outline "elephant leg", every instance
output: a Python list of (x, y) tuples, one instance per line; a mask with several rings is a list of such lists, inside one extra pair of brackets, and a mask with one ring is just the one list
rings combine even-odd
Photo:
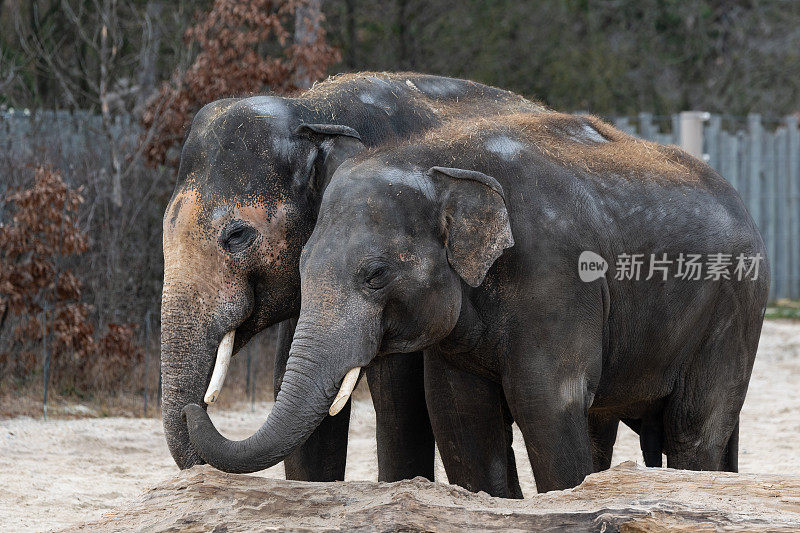
[(738, 472), (738, 453), (739, 431), (739, 421), (737, 417), (736, 424), (726, 446), (725, 455), (725, 462), (723, 466), (723, 469), (730, 472)]
[(610, 468), (613, 454), (613, 448), (616, 440), (619, 423), (619, 420), (615, 418), (604, 418), (590, 412), (588, 421), (589, 427), (589, 434), (591, 442), (591, 449), (593, 466), (595, 473)]
[[(344, 481), (346, 462), (351, 404), (349, 400), (345, 407), (335, 416), (327, 416), (312, 434), (306, 442), (284, 459), (286, 478), (291, 480), (308, 481)], [(295, 318), (280, 323), (279, 327), (274, 376), (274, 391), (276, 398), (280, 389), (296, 324)]]
[(516, 421), (522, 430), (538, 491), (542, 492), (572, 488), (578, 485), (594, 470), (588, 431), (587, 417), (580, 410), (559, 408), (556, 404), (528, 404), (519, 397), (519, 390), (514, 390), (509, 394), (509, 405)]
[(738, 438), (738, 407), (741, 401), (737, 398), (732, 400), (711, 396), (695, 401), (687, 401), (683, 399), (674, 399), (667, 404), (665, 412), (665, 447), (668, 467), (678, 469), (732, 471), (736, 467), (734, 454)]
[(736, 430), (738, 413), (710, 413), (705, 409), (695, 409), (681, 403), (675, 405), (668, 405), (665, 419), (667, 423), (665, 444), (668, 467), (687, 470), (705, 470), (730, 471), (729, 444), (734, 439), (733, 435)]
[(581, 483), (594, 469), (588, 430), (588, 420), (582, 408), (559, 406), (557, 396), (541, 401), (529, 402), (522, 397), (527, 394), (513, 385), (509, 388), (504, 380), (504, 388), (507, 392), (509, 404), (515, 420), (522, 430), (538, 491), (542, 492), (572, 488)]
[(660, 410), (644, 416), (641, 422), (639, 434), (640, 438), (640, 445), (643, 455), (645, 465), (649, 467), (662, 467), (662, 455), (664, 438), (663, 423), (663, 412)]
[(428, 351), (425, 355), (425, 388), (431, 420), (442, 460), (450, 482), (476, 492), (484, 491), (493, 496), (512, 498), (522, 498), (512, 446), (512, 421), (499, 384), (455, 368), (435, 353)]
[(506, 454), (507, 459), (506, 463), (507, 471), (506, 477), (508, 498), (523, 499), (524, 497), (520, 486), (515, 455), (513, 448), (513, 418), (505, 398), (500, 390), (503, 409), (505, 430)]
[[(701, 348), (683, 370), (683, 375), (678, 378), (676, 387), (666, 400), (663, 410), (664, 446), (668, 467), (691, 470), (732, 470), (737, 467), (735, 453), (737, 447), (739, 416), (745, 397), (758, 341), (759, 328), (750, 328), (731, 320), (730, 310), (722, 307), (712, 319), (718, 324), (717, 329), (709, 334)], [(736, 320), (744, 320), (745, 314), (735, 315)]]
[(523, 433), (538, 492), (544, 492), (575, 487), (594, 471), (594, 466), (589, 432), (588, 407), (591, 402), (588, 384), (597, 382), (598, 367), (601, 360), (600, 335), (596, 333), (593, 340), (592, 332), (573, 324), (565, 331), (545, 331), (546, 338), (539, 337), (542, 331), (535, 328), (517, 332), (517, 341), (507, 359), (502, 378), (503, 390), (514, 419)]
[(662, 452), (664, 444), (663, 415), (663, 411), (660, 407), (659, 410), (648, 413), (641, 419), (622, 418), (622, 421), (633, 431), (639, 436), (640, 446), (645, 464), (647, 467), (662, 467)]
[(376, 438), (377, 442), (379, 481), (396, 481), (421, 476), (430, 480), (434, 479), (435, 444), (425, 400), (423, 354), (416, 353), (389, 355), (376, 358), (365, 370), (376, 413)]

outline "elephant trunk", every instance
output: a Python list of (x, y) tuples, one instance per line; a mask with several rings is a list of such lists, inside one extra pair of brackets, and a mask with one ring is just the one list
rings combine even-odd
[[(262, 427), (250, 437), (241, 441), (229, 441), (217, 431), (204, 409), (198, 405), (189, 405), (183, 410), (190, 439), (194, 448), (211, 465), (226, 472), (247, 473), (266, 469), (280, 462), (309, 437), (328, 413), (335, 414), (344, 406), (357, 381), (361, 366), (356, 361), (364, 357), (364, 343), (354, 343), (345, 350), (337, 343), (333, 345), (326, 343), (322, 335), (310, 333), (317, 330), (301, 317), (292, 344), (282, 384), (273, 408)], [(335, 335), (338, 339), (355, 337)]]
[(204, 462), (190, 444), (189, 436), (181, 415), (183, 407), (189, 404), (203, 405), (205, 389), (214, 359), (214, 349), (208, 335), (198, 332), (198, 318), (196, 313), (187, 313), (187, 309), (192, 309), (192, 305), (178, 298), (172, 298), (165, 294), (162, 301), (161, 338), (162, 410), (162, 420), (169, 449), (176, 463), (182, 470)]

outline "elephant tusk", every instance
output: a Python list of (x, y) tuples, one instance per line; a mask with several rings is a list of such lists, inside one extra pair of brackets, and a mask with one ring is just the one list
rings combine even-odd
[(209, 385), (204, 398), (205, 404), (212, 404), (218, 399), (222, 386), (228, 370), (233, 349), (234, 342), (235, 330), (226, 333), (219, 345), (215, 365)]
[(340, 389), (329, 410), (329, 414), (333, 416), (339, 413), (346, 403), (356, 385), (362, 367), (355, 367), (348, 372), (343, 379)]

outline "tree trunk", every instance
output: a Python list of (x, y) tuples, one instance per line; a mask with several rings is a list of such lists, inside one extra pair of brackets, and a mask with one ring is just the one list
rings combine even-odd
[[(294, 39), (297, 46), (311, 49), (316, 45), (320, 30), (320, 26), (322, 18), (322, 12), (321, 10), (322, 0), (303, 0), (299, 2), (295, 12), (295, 30)], [(301, 89), (306, 89), (310, 87), (314, 80), (309, 74), (308, 70), (301, 61), (295, 74), (295, 85)]]
[[(110, 109), (109, 80), (110, 76), (109, 68), (117, 53), (117, 48), (109, 43), (109, 28), (108, 24), (103, 24), (100, 31), (100, 55), (99, 60), (100, 64), (99, 91), (99, 98), (103, 128), (109, 144), (112, 169), (112, 203), (119, 208), (122, 204), (121, 180), (122, 176), (121, 161), (116, 136), (114, 131)], [(103, 21), (109, 21), (116, 18), (116, 0), (105, 0), (103, 4)]]
[(348, 68), (352, 70), (356, 68), (356, 44), (357, 42), (355, 24), (355, 0), (345, 0), (346, 12), (346, 23), (348, 43), (347, 48), (346, 59), (345, 61)]
[(409, 69), (408, 45), (407, 41), (408, 37), (407, 25), (408, 21), (408, 0), (397, 0), (396, 24), (398, 33), (398, 54), (397, 61), (399, 70), (405, 70)]
[(135, 114), (141, 116), (147, 101), (154, 92), (157, 78), (157, 62), (162, 39), (160, 19), (164, 8), (163, 0), (149, 0), (145, 10), (145, 20), (143, 25), (139, 64), (138, 94), (136, 99)]

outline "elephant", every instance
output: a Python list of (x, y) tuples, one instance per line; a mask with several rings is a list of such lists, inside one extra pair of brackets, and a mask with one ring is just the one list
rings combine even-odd
[[(470, 81), (417, 74), (358, 73), (332, 77), (296, 97), (261, 96), (225, 99), (208, 104), (196, 114), (182, 150), (177, 183), (163, 219), (164, 281), (161, 312), (161, 362), (163, 386), (163, 425), (171, 454), (181, 469), (203, 462), (190, 443), (181, 414), (184, 405), (215, 401), (229, 359), (258, 331), (281, 322), (274, 386), (278, 395), (300, 305), (300, 278), (298, 264), (301, 250), (313, 229), (322, 195), (335, 169), (348, 157), (367, 147), (394, 142), (436, 127), (454, 117), (540, 111), (545, 108), (518, 95)], [(366, 371), (377, 414), (380, 480), (390, 481), (419, 476), (433, 478), (434, 443), (426, 408), (421, 353), (385, 358)], [(285, 463), (288, 479), (320, 481), (343, 480), (346, 456), (349, 403), (337, 417), (328, 417)]]
[[(231, 472), (250, 472), (278, 463), (350, 394), (352, 379), (385, 354), (425, 352), (425, 380), (429, 411), (437, 443), (457, 410), (468, 407), (475, 393), (467, 388), (444, 398), (431, 394), (448, 368), (497, 382), (523, 435), (539, 492), (574, 487), (607, 460), (620, 419), (661, 428), (653, 433), (671, 468), (735, 471), (738, 419), (749, 381), (767, 301), (769, 278), (764, 242), (735, 189), (710, 167), (680, 150), (636, 139), (593, 117), (553, 113), (511, 114), (489, 120), (455, 120), (399, 144), (366, 150), (338, 167), (324, 193), (317, 221), (300, 257), (301, 307), (280, 394), (262, 427), (247, 439), (233, 442), (221, 436), (201, 406), (184, 407), (191, 441), (200, 455), (214, 467)], [(630, 258), (651, 257), (649, 276), (633, 276)], [(477, 433), (454, 447), (490, 446), (494, 436)], [(443, 457), (449, 475), (459, 458)], [(690, 259), (702, 267), (686, 276)], [(723, 270), (719, 258), (731, 263)]]

